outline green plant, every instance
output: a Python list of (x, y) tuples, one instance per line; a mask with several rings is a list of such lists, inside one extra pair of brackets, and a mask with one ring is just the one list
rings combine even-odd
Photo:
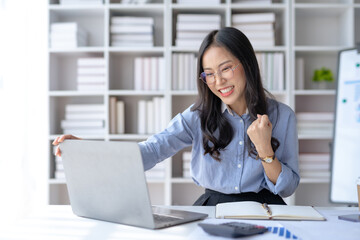
[(331, 70), (327, 68), (323, 67), (320, 69), (316, 69), (314, 72), (314, 74), (312, 80), (315, 82), (319, 82), (324, 81), (329, 82), (333, 82), (334, 80), (333, 74)]

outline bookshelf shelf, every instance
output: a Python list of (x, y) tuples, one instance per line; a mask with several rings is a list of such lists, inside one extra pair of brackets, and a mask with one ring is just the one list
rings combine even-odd
[[(183, 111), (194, 102), (197, 96), (197, 91), (188, 89), (178, 90), (173, 81), (173, 56), (179, 54), (192, 54), (197, 57), (198, 45), (192, 45), (185, 47), (176, 46), (177, 28), (177, 15), (182, 14), (220, 14), (220, 26), (232, 26), (232, 18), (235, 14), (246, 13), (275, 13), (275, 46), (254, 46), (256, 53), (284, 53), (284, 90), (270, 90), (276, 98), (292, 107), (296, 113), (303, 112), (333, 112), (335, 101), (335, 82), (321, 90), (311, 80), (314, 69), (324, 66), (330, 68), (336, 77), (338, 50), (353, 47), (356, 42), (360, 42), (360, 0), (297, 0), (293, 1), (281, 0), (274, 0), (270, 3), (253, 4), (249, 3), (242, 4), (232, 0), (222, 0), (220, 5), (188, 4), (180, 4), (175, 0), (154, 0), (145, 4), (120, 4), (118, 0), (104, 0), (102, 5), (61, 5), (58, 0), (49, 0), (49, 30), (52, 23), (63, 22), (75, 22), (88, 33), (89, 38), (86, 46), (71, 48), (49, 48), (49, 89), (48, 93), (50, 126), (48, 139), (50, 148), (53, 140), (62, 133), (61, 122), (66, 116), (65, 107), (69, 104), (103, 104), (104, 120), (104, 134), (89, 134), (80, 137), (88, 139), (112, 141), (143, 141), (152, 135), (138, 133), (138, 101), (151, 101), (155, 98), (160, 97), (165, 99), (165, 116), (167, 124), (176, 114)], [(150, 196), (154, 204), (167, 204), (190, 205), (203, 190), (194, 184), (191, 178), (183, 178), (182, 165), (182, 153), (192, 149), (184, 149), (169, 160), (165, 160), (165, 177), (160, 179), (148, 179)], [(154, 47), (121, 47), (111, 46), (111, 18), (115, 16), (150, 17), (154, 18)], [(165, 66), (162, 71), (166, 80), (162, 90), (135, 90), (135, 58), (164, 58)], [(77, 61), (81, 58), (103, 58), (105, 63), (104, 90), (90, 91), (78, 91), (77, 78)], [(312, 152), (329, 153), (328, 143), (332, 139), (331, 131), (320, 134), (299, 134), (300, 153)], [(49, 153), (50, 168), (49, 173), (49, 204), (68, 204), (65, 180), (54, 179), (55, 157)], [(120, 134), (111, 132), (111, 114), (110, 101), (115, 98), (125, 103), (125, 132)], [(297, 87), (296, 61), (299, 57), (304, 60), (302, 88)], [(328, 183), (328, 179), (303, 178), (300, 183), (315, 187), (312, 191), (316, 193), (316, 183)], [(304, 205), (317, 205), (313, 202), (306, 202), (301, 195), (295, 194), (289, 202)]]
[(104, 5), (74, 5), (66, 5), (53, 4), (49, 5), (49, 10), (58, 11), (69, 11), (86, 10), (104, 10)]
[(156, 3), (152, 4), (138, 4), (134, 5), (118, 4), (112, 3), (114, 4), (109, 4), (109, 9), (112, 10), (124, 10), (136, 12), (142, 11), (151, 12), (162, 12), (165, 6), (164, 4), (160, 4)]
[(108, 48), (110, 53), (127, 53), (131, 54), (142, 53), (163, 53), (165, 48), (157, 46), (159, 47), (140, 47), (142, 48), (134, 47), (110, 47)]
[(128, 90), (110, 90), (108, 91), (109, 95), (114, 96), (161, 96), (165, 95), (165, 92), (163, 91), (146, 91)]
[(59, 49), (51, 49), (50, 48), (49, 53), (60, 54), (69, 54), (86, 53), (100, 53), (105, 51), (105, 48), (103, 47), (77, 47), (79, 48), (75, 48)]
[[(105, 135), (89, 135), (85, 136), (82, 136), (88, 139), (99, 140), (105, 140)], [(56, 137), (60, 136), (63, 133), (58, 133), (60, 134), (53, 134), (49, 135), (49, 140), (52, 141), (56, 139)]]
[(70, 96), (74, 97), (79, 96), (102, 96), (104, 95), (104, 91), (88, 91), (84, 92), (80, 91), (68, 91), (65, 90), (61, 91), (51, 91), (49, 92), (49, 96), (54, 97), (66, 97)]

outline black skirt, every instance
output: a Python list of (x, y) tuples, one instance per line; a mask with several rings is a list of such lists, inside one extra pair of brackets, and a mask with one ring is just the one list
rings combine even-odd
[(244, 201), (255, 201), (261, 203), (273, 204), (286, 205), (286, 204), (280, 196), (272, 193), (266, 189), (261, 190), (259, 193), (251, 192), (242, 193), (238, 194), (226, 194), (214, 191), (209, 189), (205, 189), (205, 193), (198, 198), (193, 205), (196, 206), (214, 206), (219, 203), (229, 202)]

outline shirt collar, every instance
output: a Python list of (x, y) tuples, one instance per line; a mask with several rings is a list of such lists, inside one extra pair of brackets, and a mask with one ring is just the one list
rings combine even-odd
[[(221, 104), (221, 112), (224, 113), (226, 109), (227, 111), (228, 109), (229, 115), (230, 113), (233, 117), (234, 115), (234, 113), (228, 105), (223, 102)], [(246, 110), (245, 114), (246, 114), (250, 113), (248, 112), (248, 108), (246, 108)]]

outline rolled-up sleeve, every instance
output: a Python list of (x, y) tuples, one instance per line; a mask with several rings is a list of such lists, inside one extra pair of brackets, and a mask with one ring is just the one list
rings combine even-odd
[[(294, 193), (300, 181), (298, 161), (298, 139), (296, 122), (296, 118), (294, 112), (290, 110), (288, 118), (283, 118), (280, 122), (285, 132), (280, 135), (282, 135), (281, 139), (277, 139), (280, 141), (280, 145), (279, 149), (275, 152), (275, 156), (277, 157), (281, 164), (282, 169), (275, 184), (272, 183), (264, 172), (266, 183), (270, 191), (283, 197), (288, 197)], [(286, 128), (283, 127), (287, 124)]]
[(144, 170), (148, 170), (155, 166), (159, 162), (160, 162), (167, 158), (172, 156), (182, 149), (192, 144), (193, 137), (193, 133), (191, 127), (191, 123), (193, 116), (196, 113), (190, 111), (190, 107), (182, 113), (175, 116), (169, 124), (167, 128), (161, 132), (150, 137), (145, 141), (138, 143), (141, 151), (144, 166)]

